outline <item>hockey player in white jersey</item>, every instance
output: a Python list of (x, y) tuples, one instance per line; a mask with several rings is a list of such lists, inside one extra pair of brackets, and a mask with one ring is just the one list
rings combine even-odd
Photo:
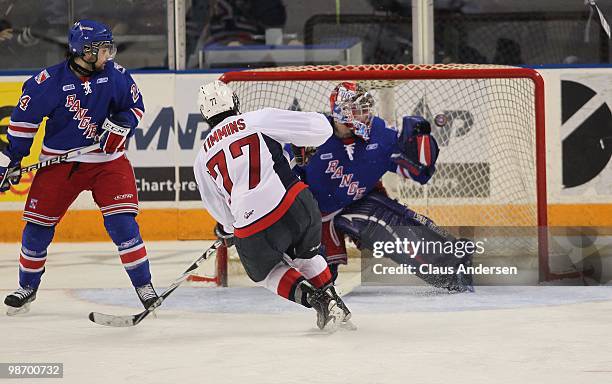
[(201, 86), (198, 100), (201, 113), (211, 128), (195, 161), (194, 172), (205, 207), (218, 222), (214, 232), (230, 246), (235, 244), (241, 261), (249, 277), (258, 284), (287, 299), (317, 311), (318, 328), (332, 330), (341, 324), (351, 326), (349, 320), (351, 313), (335, 291), (332, 282), (332, 276), (325, 260), (319, 253), (321, 230), (321, 222), (317, 204), (307, 186), (296, 177), (291, 169), (282, 145), (289, 143), (299, 146), (319, 146), (331, 136), (333, 130), (323, 114), (309, 112), (298, 112), (267, 108), (243, 114), (239, 113), (239, 100), (229, 87), (219, 80)]

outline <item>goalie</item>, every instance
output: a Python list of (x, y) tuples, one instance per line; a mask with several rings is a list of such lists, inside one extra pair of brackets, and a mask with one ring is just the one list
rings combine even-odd
[[(434, 241), (455, 244), (460, 241), (435, 224), (431, 220), (388, 197), (380, 178), (389, 171), (423, 184), (427, 183), (434, 173), (439, 150), (436, 140), (430, 134), (430, 123), (421, 117), (404, 116), (401, 133), (386, 125), (384, 120), (374, 115), (374, 99), (366, 89), (354, 82), (341, 82), (332, 92), (330, 98), (332, 115), (328, 117), (334, 133), (326, 142), (317, 148), (291, 147), (297, 165), (294, 169), (298, 176), (308, 184), (318, 203), (322, 218), (322, 243), (327, 261), (335, 280), (339, 264), (347, 264), (345, 236), (353, 240), (359, 249), (373, 249), (374, 242), (402, 240), (415, 241)], [(406, 253), (395, 252), (387, 255), (396, 262), (414, 266), (418, 276), (430, 284), (456, 292), (472, 290), (471, 276), (459, 273), (439, 274), (421, 274), (418, 267), (424, 263), (439, 267), (451, 267), (455, 272), (460, 264), (471, 265), (471, 255), (458, 256), (441, 252), (419, 253), (411, 257)]]

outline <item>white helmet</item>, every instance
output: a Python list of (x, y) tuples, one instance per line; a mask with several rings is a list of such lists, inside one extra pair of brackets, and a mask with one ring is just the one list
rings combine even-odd
[(228, 85), (218, 80), (214, 81), (201, 86), (199, 90), (198, 102), (201, 114), (207, 121), (213, 117), (222, 113), (232, 111), (238, 113), (239, 109), (239, 102), (238, 98)]

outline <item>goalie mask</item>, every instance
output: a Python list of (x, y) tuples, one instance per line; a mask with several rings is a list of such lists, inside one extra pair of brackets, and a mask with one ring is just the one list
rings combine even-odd
[(343, 124), (350, 128), (353, 134), (367, 141), (369, 139), (375, 103), (373, 96), (363, 87), (354, 82), (342, 82), (333, 90), (330, 96), (330, 100), (332, 115), (336, 123)]
[(217, 125), (214, 124), (215, 120), (219, 120), (217, 123), (223, 120), (215, 119), (215, 116), (222, 117), (238, 114), (240, 105), (237, 95), (233, 92), (229, 86), (218, 80), (216, 80), (200, 87), (198, 97), (198, 101), (199, 109), (204, 119), (212, 126)]

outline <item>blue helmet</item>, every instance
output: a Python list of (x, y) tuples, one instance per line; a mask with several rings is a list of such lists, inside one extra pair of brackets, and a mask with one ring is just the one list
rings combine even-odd
[(108, 26), (102, 23), (91, 20), (81, 20), (76, 22), (69, 32), (68, 40), (70, 53), (76, 56), (82, 56), (89, 51), (97, 55), (97, 50), (100, 44), (105, 43), (110, 46), (114, 47), (112, 32)]

